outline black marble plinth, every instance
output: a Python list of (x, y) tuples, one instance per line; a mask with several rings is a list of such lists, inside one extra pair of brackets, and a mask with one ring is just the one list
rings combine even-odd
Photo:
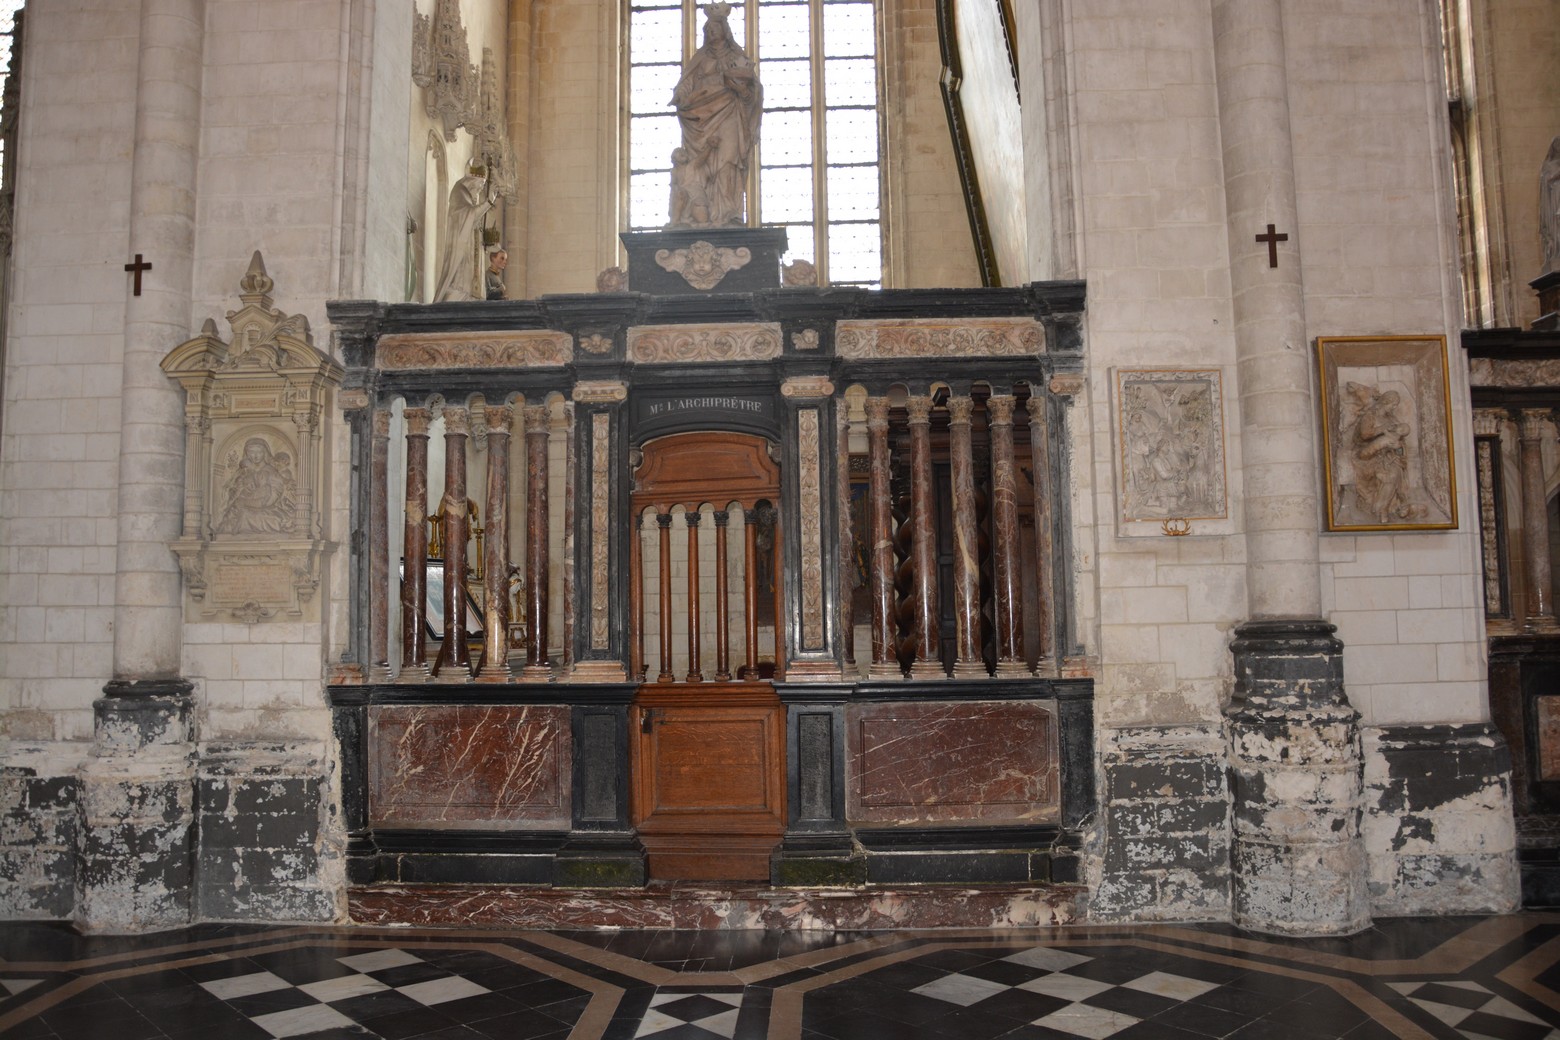
[(1317, 618), (1253, 620), (1238, 626), (1231, 644), (1235, 668), (1235, 701), (1274, 702), (1303, 706), (1346, 704), (1342, 668), (1342, 643), (1335, 636), (1336, 627)]
[[(625, 232), (619, 236), (628, 254), (628, 290), (659, 295), (675, 295), (752, 292), (780, 287), (780, 257), (787, 247), (787, 233), (784, 227), (673, 229), (645, 232)], [(666, 267), (685, 252), (693, 253), (696, 273), (682, 274)], [(733, 254), (746, 249), (749, 258), (739, 267), (722, 270), (735, 260)], [(710, 257), (705, 266), (697, 262), (700, 251)], [(706, 243), (714, 252), (705, 251), (699, 244)]]

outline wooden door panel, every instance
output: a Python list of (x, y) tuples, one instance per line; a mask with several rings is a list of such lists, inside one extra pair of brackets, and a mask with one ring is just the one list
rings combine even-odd
[(769, 683), (704, 683), (670, 687), (653, 684), (642, 687), (631, 716), (634, 724), (634, 818), (649, 857), (650, 877), (660, 880), (768, 880), (770, 855), (784, 831), (784, 710)]
[(775, 812), (775, 793), (769, 779), (774, 771), (769, 750), (776, 734), (773, 709), (711, 709), (659, 709), (654, 718), (649, 746), (653, 788), (649, 801), (653, 813), (717, 811), (738, 812)]

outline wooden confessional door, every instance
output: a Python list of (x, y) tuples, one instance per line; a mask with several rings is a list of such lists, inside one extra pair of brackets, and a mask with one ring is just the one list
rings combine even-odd
[(783, 665), (783, 637), (773, 636), (771, 661), (765, 661), (759, 637), (762, 614), (778, 634), (782, 612), (774, 590), (780, 570), (777, 512), (780, 476), (764, 438), (736, 433), (694, 433), (669, 436), (647, 443), (635, 479), (632, 510), (641, 531), (652, 509), (656, 519), (654, 537), (635, 536), (632, 580), (635, 672), (643, 678), (630, 714), (633, 815), (653, 879), (723, 881), (768, 880), (770, 855), (783, 834), (785, 823), (784, 713), (771, 678)]

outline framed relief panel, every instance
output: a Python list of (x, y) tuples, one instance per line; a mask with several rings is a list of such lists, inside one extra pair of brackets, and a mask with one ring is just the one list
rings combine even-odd
[(1120, 532), (1125, 535), (1173, 535), (1226, 533), (1230, 530), (1221, 370), (1217, 369), (1144, 369), (1115, 369), (1114, 377), (1116, 429), (1119, 452), (1117, 480)]
[(1328, 531), (1453, 530), (1457, 525), (1446, 346), (1443, 336), (1318, 338), (1317, 345)]

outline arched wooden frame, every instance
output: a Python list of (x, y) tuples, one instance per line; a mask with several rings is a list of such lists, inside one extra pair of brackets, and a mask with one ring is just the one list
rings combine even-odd
[[(671, 670), (671, 619), (670, 517), (679, 505), (690, 515), (697, 515), (704, 504), (715, 503), (720, 511), (737, 504), (749, 518), (761, 507), (778, 503), (781, 478), (766, 438), (734, 432), (695, 432), (669, 435), (647, 443), (635, 475), (630, 509), (636, 526), (631, 567), (631, 619), (632, 675), (641, 676), (646, 668), (643, 591), (645, 569), (637, 527), (646, 509), (651, 507), (662, 521), (660, 545), (661, 606), (658, 684), (677, 681)], [(744, 532), (745, 576), (744, 602), (746, 659), (742, 674), (746, 679), (757, 676), (756, 524), (748, 523)], [(716, 528), (717, 588), (717, 679), (729, 679), (729, 634), (725, 631), (727, 542), (724, 525)], [(698, 634), (699, 605), (697, 527), (694, 521), (689, 528), (689, 682), (699, 681)], [(778, 678), (784, 667), (783, 631), (777, 581), (775, 671)], [(777, 512), (773, 574), (782, 574)]]

